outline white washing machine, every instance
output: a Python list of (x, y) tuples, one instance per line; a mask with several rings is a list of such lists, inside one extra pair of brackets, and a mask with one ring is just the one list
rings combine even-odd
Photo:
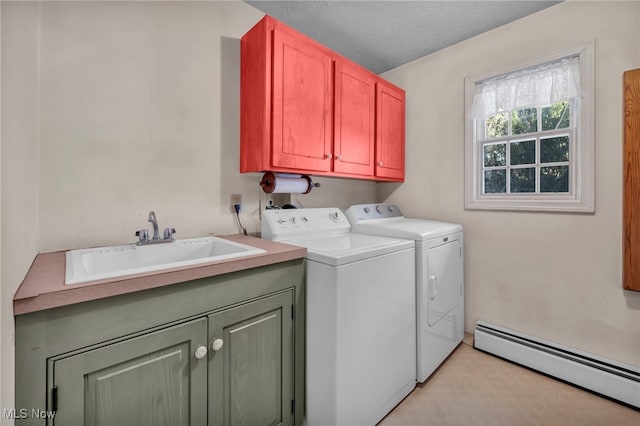
[(417, 380), (423, 383), (464, 338), (464, 291), (463, 230), (462, 225), (429, 220), (405, 218), (399, 208), (392, 204), (370, 204), (368, 205), (354, 205), (347, 210), (347, 217), (351, 223), (353, 232), (416, 240), (417, 362)]
[(306, 269), (306, 424), (310, 426), (321, 425), (375, 425), (415, 387), (416, 340), (415, 307), (415, 243), (411, 240), (351, 233), (349, 221), (338, 208), (310, 208), (304, 209), (266, 210), (262, 217), (262, 237), (307, 248)]

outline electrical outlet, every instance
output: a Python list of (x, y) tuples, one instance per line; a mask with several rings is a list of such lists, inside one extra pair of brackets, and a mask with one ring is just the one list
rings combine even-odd
[(241, 194), (231, 194), (230, 198), (231, 200), (231, 202), (230, 207), (232, 212), (235, 213), (235, 207), (234, 207), (236, 204), (240, 206), (241, 206), (242, 198)]

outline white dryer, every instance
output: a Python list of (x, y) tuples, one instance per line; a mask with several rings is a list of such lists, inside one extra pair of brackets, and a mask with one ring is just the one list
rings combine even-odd
[(370, 204), (368, 205), (355, 205), (346, 210), (353, 232), (416, 240), (417, 360), (417, 381), (424, 382), (464, 338), (464, 291), (463, 230), (462, 225), (429, 220), (405, 218), (399, 208), (392, 204)]
[(411, 240), (351, 233), (349, 223), (343, 212), (336, 208), (268, 210), (262, 214), (262, 237), (307, 248), (306, 271), (306, 424), (310, 426), (321, 425), (375, 425), (415, 387), (416, 340), (415, 303), (415, 243)]

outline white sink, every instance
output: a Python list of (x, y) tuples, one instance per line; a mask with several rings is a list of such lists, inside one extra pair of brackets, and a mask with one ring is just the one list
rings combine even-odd
[(69, 285), (102, 279), (156, 271), (185, 266), (197, 265), (217, 261), (263, 253), (265, 250), (215, 237), (202, 237), (204, 238), (181, 239), (168, 243), (140, 246), (133, 244), (66, 251), (66, 269), (65, 284)]

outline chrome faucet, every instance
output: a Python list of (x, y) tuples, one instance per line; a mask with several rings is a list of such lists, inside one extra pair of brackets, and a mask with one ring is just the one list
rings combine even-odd
[(151, 222), (153, 225), (153, 240), (156, 240), (160, 239), (159, 234), (157, 220), (154, 211), (150, 211), (148, 217), (148, 222)]
[(139, 239), (136, 244), (140, 246), (141, 245), (164, 243), (173, 242), (174, 240), (173, 235), (176, 231), (175, 228), (165, 228), (163, 238), (161, 238), (159, 234), (159, 230), (156, 216), (154, 211), (150, 211), (148, 217), (148, 222), (151, 222), (153, 226), (153, 237), (149, 239), (149, 232), (146, 228), (135, 232), (135, 234)]

